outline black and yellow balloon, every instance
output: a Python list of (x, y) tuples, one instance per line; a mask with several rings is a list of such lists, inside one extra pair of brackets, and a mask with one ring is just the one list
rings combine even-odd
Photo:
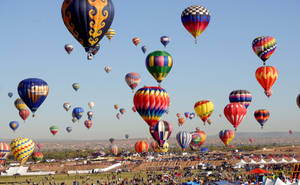
[(86, 52), (88, 52), (88, 59), (92, 59), (93, 52), (97, 50), (96, 46), (103, 37), (111, 25), (114, 17), (114, 8), (113, 4), (111, 0), (64, 0), (61, 10), (64, 23), (68, 30), (85, 49)]

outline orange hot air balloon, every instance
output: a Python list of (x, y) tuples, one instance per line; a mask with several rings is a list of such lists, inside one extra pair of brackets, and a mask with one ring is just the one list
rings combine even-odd
[(144, 152), (148, 152), (149, 147), (147, 142), (145, 141), (139, 141), (135, 144), (135, 148), (136, 152), (140, 153)]
[(179, 118), (182, 116), (180, 115), (182, 114), (178, 113), (175, 115)]
[(178, 118), (178, 125), (181, 126), (184, 124), (185, 120), (182, 116), (181, 118)]
[(272, 93), (271, 89), (276, 80), (277, 80), (278, 76), (278, 72), (276, 68), (272, 66), (262, 66), (257, 69), (255, 75), (257, 80), (264, 89), (265, 91), (266, 96), (269, 97), (273, 94)]

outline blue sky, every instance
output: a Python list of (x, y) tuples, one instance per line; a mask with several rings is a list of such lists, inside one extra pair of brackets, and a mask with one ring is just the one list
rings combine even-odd
[[(149, 51), (164, 49), (159, 40), (161, 35), (167, 35), (172, 39), (166, 50), (172, 55), (174, 62), (173, 68), (162, 84), (170, 96), (171, 103), (168, 114), (162, 118), (171, 121), (174, 127), (173, 136), (180, 130), (192, 131), (198, 126), (209, 135), (217, 134), (221, 129), (233, 129), (224, 116), (220, 119), (218, 116), (229, 102), (228, 95), (232, 90), (247, 89), (253, 94), (253, 100), (247, 111), (247, 116), (238, 128), (238, 132), (258, 132), (281, 131), (287, 132), (291, 128), (296, 131), (300, 130), (298, 122), (300, 115), (295, 100), (300, 90), (298, 69), (300, 68), (299, 57), (300, 29), (299, 16), (300, 0), (283, 1), (279, 0), (231, 0), (227, 1), (217, 0), (188, 1), (172, 0), (147, 0), (113, 1), (115, 6), (115, 18), (112, 26), (116, 31), (116, 36), (109, 42), (105, 37), (101, 42), (101, 49), (92, 61), (87, 61), (84, 49), (72, 36), (64, 26), (61, 16), (61, 8), (62, 0), (41, 1), (37, 0), (24, 0), (17, 3), (10, 1), (0, 1), (0, 19), (2, 26), (0, 37), (0, 58), (1, 62), (0, 101), (1, 123), (0, 138), (13, 138), (17, 136), (25, 136), (37, 139), (42, 138), (65, 139), (106, 139), (110, 137), (121, 138), (127, 133), (132, 137), (148, 136), (148, 127), (138, 114), (131, 111), (133, 96), (123, 77), (129, 72), (138, 72), (142, 78), (140, 86), (157, 84), (145, 67), (145, 56), (139, 47), (146, 45)], [(20, 81), (30, 77), (39, 77), (49, 84), (49, 95), (37, 112), (34, 119), (30, 117), (24, 124), (13, 104), (17, 96), (17, 86)], [(273, 88), (273, 94), (269, 100), (265, 95), (262, 88), (255, 79), (255, 70), (263, 64), (251, 49), (252, 39), (262, 35), (272, 35), (277, 41), (278, 47), (267, 63), (276, 67), (279, 72), (279, 77)], [(195, 45), (192, 37), (183, 27), (180, 17), (182, 10), (191, 5), (202, 5), (209, 9), (211, 14), (210, 23)], [(215, 104), (215, 110), (211, 118), (215, 122), (210, 126), (204, 126), (199, 118), (187, 121), (182, 128), (178, 128), (176, 113), (192, 112), (195, 101), (209, 99)], [(71, 123), (71, 112), (65, 112), (62, 106), (63, 102), (70, 102), (73, 107), (82, 106), (87, 112), (89, 100), (95, 102), (93, 126), (89, 131), (83, 125), (85, 117), (78, 123)], [(253, 116), (254, 110), (264, 107), (270, 111), (271, 117), (262, 131)], [(117, 120), (113, 104), (117, 104), (127, 109), (127, 113)], [(20, 121), (20, 126), (14, 134), (7, 124), (13, 120)], [(69, 57), (63, 48), (66, 43), (74, 44), (74, 50)], [(51, 125), (56, 125), (61, 129), (54, 138), (48, 130)], [(137, 48), (130, 42), (134, 36), (140, 37), (142, 42)], [(81, 83), (81, 89), (76, 93), (71, 86), (75, 82)], [(107, 64), (113, 68), (110, 74), (106, 74), (103, 69)], [(73, 130), (69, 135), (64, 129), (68, 126), (72, 126)], [(11, 90), (15, 95), (10, 99), (6, 94)]]

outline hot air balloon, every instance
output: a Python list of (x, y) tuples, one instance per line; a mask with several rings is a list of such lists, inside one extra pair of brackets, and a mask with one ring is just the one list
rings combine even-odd
[(189, 119), (192, 119), (196, 116), (195, 113), (190, 113)]
[(78, 121), (75, 116), (74, 118), (73, 116), (72, 121), (74, 124), (77, 120)]
[(148, 152), (149, 147), (147, 142), (145, 141), (138, 141), (137, 143), (136, 141), (135, 148), (136, 152), (139, 153)]
[(34, 146), (35, 146), (34, 142), (30, 139), (26, 138), (22, 138), (18, 137), (18, 138), (13, 139), (10, 144), (11, 151), (15, 158), (19, 161), (21, 165), (23, 165), (31, 155), (34, 150)]
[(167, 36), (162, 36), (160, 39), (161, 43), (165, 46), (163, 47), (166, 47), (170, 41), (170, 38)]
[(192, 138), (190, 144), (192, 149), (195, 150), (199, 148), (204, 142), (206, 138), (206, 134), (205, 133), (205, 138), (202, 138), (202, 135), (196, 132), (194, 133), (192, 133)]
[(169, 146), (168, 142), (165, 142), (163, 146), (161, 147), (157, 144), (159, 143), (154, 142), (155, 146), (154, 144), (154, 151), (158, 153), (164, 153), (168, 152), (169, 148)]
[(114, 138), (110, 138), (109, 141), (112, 145), (113, 144), (115, 140)]
[(27, 106), (26, 105), (23, 101), (22, 99), (18, 98), (17, 98), (14, 103), (16, 108), (20, 111), (21, 110), (27, 109), (26, 108)]
[(181, 117), (182, 118), (178, 118), (178, 126), (182, 126), (184, 124), (185, 120), (185, 119)]
[(219, 136), (222, 141), (225, 145), (225, 146), (229, 146), (234, 137), (234, 132), (231, 130), (222, 130), (219, 132)]
[(270, 115), (269, 111), (265, 109), (258, 109), (260, 110), (256, 110), (254, 113), (254, 116), (257, 121), (258, 121), (261, 126), (262, 129), (264, 125), (267, 120), (269, 119)]
[(253, 138), (249, 138), (249, 142), (252, 143), (254, 142), (254, 139)]
[(182, 114), (178, 113), (176, 114), (177, 118), (180, 118), (182, 116), (180, 115)]
[(120, 108), (119, 112), (123, 115), (126, 111), (124, 108)]
[(229, 103), (231, 104), (226, 105), (224, 109), (224, 114), (228, 121), (232, 124), (235, 129), (236, 131), (238, 126), (241, 123), (247, 112), (247, 110), (244, 105), (243, 105), (239, 103)]
[(189, 112), (185, 112), (184, 114), (186, 118), (189, 118), (190, 114)]
[(111, 146), (110, 150), (113, 155), (118, 155), (119, 151), (118, 146), (114, 144), (114, 145)]
[(264, 65), (265, 65), (266, 60), (273, 54), (277, 46), (276, 40), (273, 37), (269, 36), (261, 36), (256, 38), (255, 38), (252, 43), (252, 46), (253, 50), (258, 57), (262, 60)]
[(72, 130), (72, 127), (66, 127), (66, 130), (69, 134)]
[(134, 112), (136, 112), (137, 111), (134, 105), (132, 108), (133, 113)]
[(43, 146), (44, 145), (40, 143), (38, 144), (37, 145), (38, 149), (41, 149)]
[(196, 102), (194, 106), (194, 109), (197, 114), (201, 119), (204, 123), (204, 126), (207, 120), (211, 115), (214, 109), (214, 106), (212, 102), (208, 100), (203, 100)]
[(132, 39), (133, 44), (136, 46), (140, 43), (141, 40), (139, 39), (141, 38), (135, 37)]
[(201, 6), (190, 6), (183, 11), (181, 16), (181, 20), (183, 24), (186, 29), (194, 38), (195, 39), (195, 43), (197, 43), (197, 37), (205, 30), (208, 25), (210, 21), (210, 14), (208, 10), (205, 7)]
[(176, 138), (177, 142), (180, 146), (183, 149), (181, 150), (185, 150), (188, 147), (190, 143), (192, 138), (190, 133), (189, 133), (185, 131), (181, 131), (177, 133)]
[(147, 50), (147, 47), (145, 45), (141, 47), (142, 52), (145, 54)]
[(129, 137), (129, 135), (127, 134), (125, 134), (125, 138), (128, 139)]
[(157, 142), (154, 141), (150, 143), (151, 148), (153, 151), (154, 153), (156, 150), (156, 146), (158, 145)]
[(9, 123), (9, 127), (14, 131), (19, 127), (19, 123), (16, 121), (12, 121)]
[(67, 111), (71, 108), (71, 104), (67, 102), (63, 104), (63, 108)]
[(73, 48), (73, 45), (69, 44), (66, 44), (64, 47), (67, 53), (70, 55), (73, 50), (74, 46)]
[(29, 110), (25, 109), (19, 111), (19, 115), (24, 121), (28, 118), (30, 114)]
[(147, 69), (152, 76), (156, 79), (158, 83), (161, 83), (163, 81), (170, 71), (173, 65), (173, 60), (171, 56), (168, 52), (159, 50), (152, 52), (147, 56), (146, 61), (146, 65)]
[(289, 132), (290, 136), (291, 135), (294, 133), (293, 130), (290, 129)]
[(115, 104), (114, 107), (117, 111), (119, 109), (119, 105), (117, 104)]
[(92, 120), (93, 116), (93, 112), (92, 111), (88, 111), (87, 114), (89, 120)]
[(250, 92), (246, 90), (235, 90), (230, 93), (229, 98), (230, 103), (239, 103), (243, 104), (247, 109), (250, 104), (252, 99), (252, 96)]
[(257, 69), (255, 75), (257, 80), (264, 89), (265, 90), (265, 94), (268, 98), (269, 97), (273, 94), (272, 93), (271, 89), (276, 80), (277, 80), (278, 76), (278, 72), (276, 68), (271, 66), (262, 66)]
[(127, 74), (126, 73), (125, 80), (128, 85), (132, 90), (133, 93), (134, 91), (134, 90), (139, 84), (141, 80), (141, 78), (139, 74), (137, 73), (132, 72)]
[(18, 88), (18, 93), (20, 97), (31, 111), (32, 111), (34, 117), (34, 114), (41, 104), (43, 103), (47, 96), (49, 92), (49, 88), (47, 83), (41, 79), (35, 78), (29, 78), (24, 80), (23, 80), (19, 83)]
[(200, 135), (201, 139), (201, 140), (199, 144), (200, 147), (206, 140), (207, 135), (206, 134), (203, 130), (202, 132), (199, 128), (196, 128), (196, 132), (194, 133), (198, 133)]
[(8, 144), (1, 142), (0, 145), (0, 165), (1, 165), (5, 163), (8, 156), (10, 152), (10, 148)]
[(165, 113), (169, 106), (169, 96), (168, 94), (163, 88), (159, 87), (146, 87), (146, 86), (136, 91), (133, 101), (137, 111), (144, 120), (149, 126), (155, 126), (158, 121), (160, 120), (161, 116)]
[(117, 113), (116, 116), (117, 119), (120, 119), (121, 114), (119, 113)]
[(80, 84), (78, 83), (73, 83), (72, 86), (75, 91), (78, 91), (80, 87)]
[(159, 144), (160, 147), (162, 147), (166, 141), (167, 141), (170, 136), (172, 132), (172, 124), (169, 122), (164, 120), (159, 120), (155, 126), (150, 126), (149, 129), (150, 133), (155, 141)]
[(296, 102), (299, 109), (300, 109), (300, 94), (299, 94), (296, 99)]
[(79, 119), (83, 116), (84, 110), (84, 109), (80, 107), (75, 107), (72, 112), (72, 116), (75, 117), (76, 117), (77, 120), (81, 120)]
[(80, 44), (84, 47), (86, 52), (87, 52), (89, 57), (92, 56), (92, 52), (96, 50), (96, 46), (103, 37), (110, 27), (112, 23), (114, 16), (114, 7), (111, 0), (106, 0), (102, 1), (98, 0), (94, 1), (86, 0), (74, 0), (70, 1), (68, 0), (64, 0), (61, 10), (63, 20), (65, 25), (69, 31)]
[(13, 94), (12, 92), (9, 92), (8, 95), (10, 98), (14, 95)]
[(107, 32), (106, 31), (105, 35), (109, 41), (110, 40), (111, 40), (115, 34), (115, 30), (111, 28), (109, 28)]
[(90, 129), (92, 125), (92, 121), (90, 120), (86, 120), (84, 123), (85, 126), (89, 129)]
[(92, 101), (88, 102), (88, 105), (91, 110), (95, 105), (96, 104)]
[(55, 133), (57, 133), (59, 128), (56, 126), (52, 126), (48, 129), (50, 129), (50, 131), (53, 135), (53, 136), (57, 134)]
[(208, 119), (207, 121), (210, 126), (213, 122), (211, 119)]
[(42, 161), (44, 156), (42, 152), (33, 152), (32, 157), (35, 162), (37, 162)]
[(109, 73), (111, 71), (111, 67), (109, 66), (105, 66), (104, 70), (105, 70), (106, 73)]

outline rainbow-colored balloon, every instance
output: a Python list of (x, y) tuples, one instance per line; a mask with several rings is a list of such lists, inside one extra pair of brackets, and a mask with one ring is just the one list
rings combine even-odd
[(234, 132), (231, 130), (222, 130), (219, 132), (219, 136), (222, 141), (225, 145), (225, 146), (229, 146), (234, 137)]
[(258, 121), (261, 126), (262, 129), (264, 125), (267, 120), (269, 119), (270, 115), (269, 111), (265, 109), (258, 109), (260, 110), (256, 110), (254, 113), (254, 116), (257, 121)]
[(149, 146), (147, 142), (145, 141), (138, 141), (137, 143), (136, 141), (135, 148), (135, 149), (137, 153), (148, 152)]
[(144, 120), (149, 126), (155, 126), (162, 116), (167, 110), (169, 106), (169, 96), (168, 94), (163, 88), (159, 87), (148, 87), (144, 86), (146, 87), (141, 88), (138, 90), (136, 92), (133, 99), (134, 104), (137, 111)]
[(269, 36), (261, 36), (256, 38), (255, 38), (252, 43), (252, 46), (253, 50), (256, 54), (264, 63), (265, 66), (266, 59), (267, 61), (269, 58), (274, 52), (277, 46), (276, 40), (273, 37)]
[(33, 141), (30, 139), (26, 138), (22, 138), (18, 137), (18, 138), (13, 139), (10, 144), (11, 150), (11, 151), (17, 160), (18, 161), (19, 161), (21, 165), (23, 165), (31, 155), (33, 153), (35, 145)]
[(173, 65), (173, 60), (171, 56), (168, 52), (159, 50), (152, 52), (147, 56), (146, 61), (146, 65), (147, 69), (152, 76), (156, 79), (158, 83), (161, 83), (163, 81), (170, 71)]

